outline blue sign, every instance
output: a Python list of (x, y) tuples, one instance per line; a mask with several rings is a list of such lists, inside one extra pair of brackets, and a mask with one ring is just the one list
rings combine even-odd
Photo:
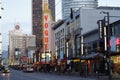
[(115, 52), (116, 50), (116, 37), (111, 37), (110, 43), (111, 49), (111, 51)]
[(47, 54), (46, 58), (46, 62), (49, 62), (49, 56)]
[(60, 51), (60, 58), (62, 61), (63, 57), (63, 51)]

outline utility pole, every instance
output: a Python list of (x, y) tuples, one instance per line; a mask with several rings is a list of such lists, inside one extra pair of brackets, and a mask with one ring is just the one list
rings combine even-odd
[(110, 22), (109, 16), (110, 18), (109, 13), (110, 12), (106, 12), (102, 11), (101, 13), (108, 15), (104, 17), (103, 22), (104, 26), (103, 24), (104, 37), (104, 45), (105, 57), (103, 57), (107, 60), (105, 60), (107, 64), (105, 64), (107, 72), (107, 75), (109, 75), (109, 80), (111, 80), (111, 71), (110, 58), (110, 44), (109, 46), (110, 38), (110, 27), (109, 20)]

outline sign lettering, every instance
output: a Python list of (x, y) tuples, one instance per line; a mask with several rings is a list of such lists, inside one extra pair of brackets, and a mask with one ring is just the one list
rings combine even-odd
[(47, 37), (48, 35), (48, 30), (45, 30), (44, 32)]
[(48, 42), (48, 37), (46, 37), (44, 38), (46, 43)]
[(49, 15), (48, 14), (44, 14), (44, 20), (43, 18), (44, 22), (44, 25), (43, 23), (44, 32), (43, 30), (44, 34), (44, 39), (43, 37), (44, 41), (44, 46), (45, 50), (48, 50), (49, 49), (48, 45), (49, 39)]
[(45, 15), (44, 18), (47, 22), (48, 19), (48, 15)]
[(45, 23), (44, 27), (45, 25), (45, 28), (48, 28), (48, 23)]
[(45, 50), (48, 50), (48, 44), (45, 44)]

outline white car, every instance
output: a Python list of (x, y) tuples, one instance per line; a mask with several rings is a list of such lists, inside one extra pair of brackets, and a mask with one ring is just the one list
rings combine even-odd
[(26, 65), (23, 69), (24, 72), (34, 72), (34, 69), (32, 65)]

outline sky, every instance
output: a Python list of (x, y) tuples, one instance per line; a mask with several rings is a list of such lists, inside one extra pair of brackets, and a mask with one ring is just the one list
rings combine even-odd
[(14, 25), (17, 23), (19, 23), (21, 27), (21, 29), (22, 29), (24, 33), (28, 33), (29, 35), (31, 32), (31, 30), (32, 26), (31, 28), (32, 23), (31, 23), (32, 21), (31, 16), (32, 18), (31, 13), (31, 0), (2, 0), (2, 8), (3, 6), (4, 10), (2, 10), (2, 30), (1, 28), (2, 32), (2, 40), (3, 44), (2, 46), (3, 50), (7, 50), (7, 47), (9, 43), (8, 42), (8, 37), (9, 31), (14, 29)]
[[(31, 7), (31, 0), (2, 0), (2, 8), (3, 6), (4, 10), (2, 10), (2, 38), (3, 46), (2, 44), (3, 50), (7, 50), (8, 42), (8, 37), (9, 31), (14, 29), (14, 25), (17, 23), (19, 23), (21, 27), (22, 30), (23, 28), (23, 32), (29, 34), (31, 34), (32, 24)], [(101, 6), (119, 6), (120, 8), (120, 0), (99, 0), (98, 5)], [(61, 6), (60, 8), (61, 2), (60, 4), (61, 0), (56, 0), (56, 5), (57, 11), (59, 7), (59, 11), (56, 12), (57, 18), (57, 19), (61, 19)]]

